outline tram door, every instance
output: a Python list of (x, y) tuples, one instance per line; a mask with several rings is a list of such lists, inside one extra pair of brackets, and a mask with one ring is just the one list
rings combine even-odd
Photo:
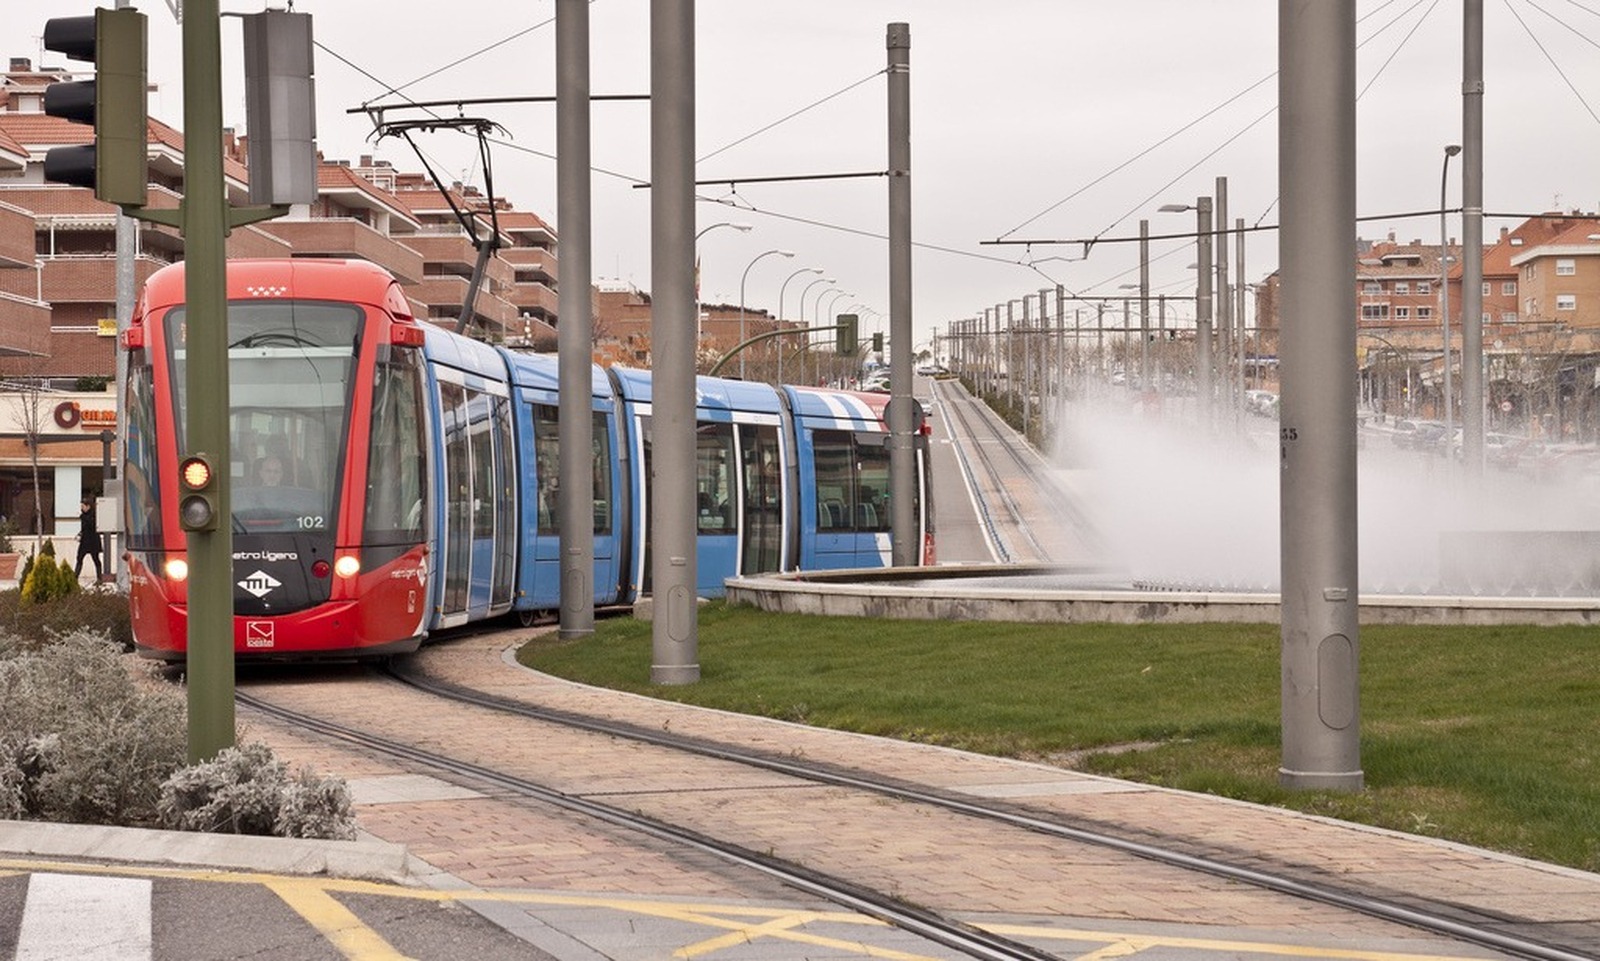
[(741, 424), (738, 428), (742, 474), (742, 520), (739, 574), (751, 574), (781, 571), (784, 536), (783, 486), (785, 473), (778, 425)]
[(488, 382), (472, 386), (454, 381), (461, 375), (439, 368), (444, 485), (443, 556), (441, 560), (441, 626), (447, 626), (507, 609), (510, 605), (513, 568), (516, 503), (509, 446), (511, 437), (508, 392), (503, 384)]

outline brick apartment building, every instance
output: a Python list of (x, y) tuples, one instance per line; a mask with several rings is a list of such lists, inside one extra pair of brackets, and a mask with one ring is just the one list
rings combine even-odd
[[(1552, 211), (1500, 230), (1497, 239), (1483, 249), (1481, 300), (1489, 429), (1587, 441), (1600, 440), (1600, 403), (1595, 380), (1600, 374), (1600, 214)], [(1358, 240), (1356, 284), (1358, 358), (1363, 403), (1382, 414), (1443, 419), (1443, 376), (1441, 276), (1447, 277), (1453, 378), (1458, 386), (1461, 378), (1463, 250), (1453, 238), (1448, 245), (1448, 273), (1441, 272), (1439, 243), (1398, 242), (1392, 233), (1380, 241)], [(1279, 325), (1280, 279), (1275, 272), (1256, 288), (1257, 343), (1264, 354), (1276, 355)]]

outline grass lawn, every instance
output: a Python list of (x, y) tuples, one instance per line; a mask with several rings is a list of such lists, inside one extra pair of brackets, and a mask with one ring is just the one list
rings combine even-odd
[(1044, 760), (1100, 774), (1271, 804), (1460, 842), (1600, 872), (1600, 632), (1595, 628), (1375, 626), (1361, 628), (1361, 761), (1367, 789), (1359, 794), (1284, 791), (1280, 786), (1279, 632), (1277, 625), (1033, 625), (935, 621), (893, 621), (783, 615), (717, 604), (702, 608), (698, 626), (700, 683), (669, 687), (650, 684), (651, 626), (629, 618), (601, 619), (593, 639), (560, 643), (553, 634), (527, 644), (521, 662), (560, 677), (673, 700), (994, 754)]

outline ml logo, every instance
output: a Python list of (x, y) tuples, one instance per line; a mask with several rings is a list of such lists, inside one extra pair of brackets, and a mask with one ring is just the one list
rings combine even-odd
[(238, 582), (239, 587), (259, 598), (264, 597), (276, 588), (281, 586), (281, 582), (260, 569)]

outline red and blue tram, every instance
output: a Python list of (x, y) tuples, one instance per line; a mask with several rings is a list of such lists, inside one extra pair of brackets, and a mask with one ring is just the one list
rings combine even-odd
[[(393, 276), (363, 261), (261, 260), (228, 263), (229, 404), (235, 651), (242, 657), (375, 656), (414, 649), (434, 630), (512, 613), (528, 618), (559, 607), (560, 571), (556, 504), (558, 377), (555, 357), (514, 352), (417, 321)], [(883, 396), (702, 378), (697, 383), (698, 591), (719, 597), (728, 577), (775, 571), (888, 566), (890, 555), (888, 461)], [(176, 516), (178, 463), (186, 405), (184, 271), (179, 263), (150, 276), (123, 342), (128, 353), (126, 454), (122, 475), (134, 637), (140, 654), (172, 661), (185, 657), (187, 545)], [(595, 604), (628, 605), (649, 592), (650, 373), (595, 367), (592, 378)], [(934, 560), (925, 437), (918, 435), (915, 501), (922, 561)]]

